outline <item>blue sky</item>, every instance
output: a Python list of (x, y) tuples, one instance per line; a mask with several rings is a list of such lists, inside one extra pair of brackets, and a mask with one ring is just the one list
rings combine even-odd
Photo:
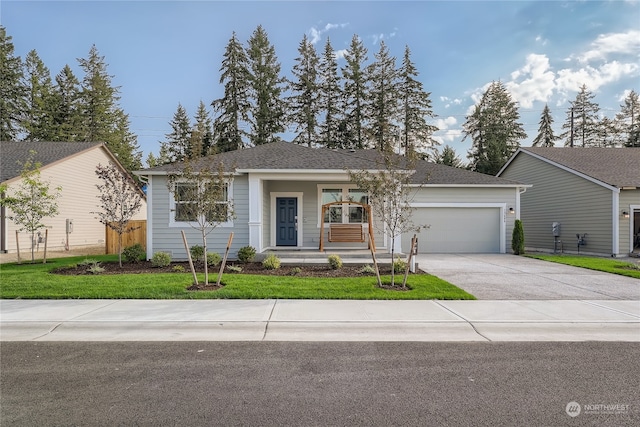
[(23, 58), (34, 48), (54, 76), (68, 63), (81, 76), (76, 59), (86, 57), (93, 43), (104, 57), (115, 86), (120, 86), (121, 96), (120, 105), (130, 117), (132, 130), (145, 154), (159, 151), (159, 143), (170, 130), (169, 122), (180, 102), (192, 118), (201, 99), (206, 105), (222, 95), (222, 86), (218, 83), (223, 51), (234, 30), (241, 41), (246, 42), (258, 24), (262, 24), (274, 46), (284, 74), (288, 76), (293, 66), (299, 44), (304, 34), (317, 41), (316, 48), (321, 52), (327, 36), (338, 53), (347, 47), (354, 33), (363, 39), (371, 61), (383, 38), (400, 65), (405, 44), (409, 46), (425, 89), (430, 92), (437, 125), (442, 130), (435, 134), (438, 140), (455, 148), (464, 160), (471, 141), (461, 141), (461, 124), (485, 88), (495, 79), (504, 82), (520, 106), (521, 120), (529, 137), (522, 145), (530, 145), (536, 134), (542, 109), (547, 102), (555, 119), (556, 133), (560, 133), (568, 105), (583, 83), (593, 92), (603, 114), (612, 117), (618, 110), (626, 93), (632, 89), (640, 91), (640, 1), (256, 1), (19, 1), (3, 0), (0, 4), (0, 22), (12, 37), (16, 54)]

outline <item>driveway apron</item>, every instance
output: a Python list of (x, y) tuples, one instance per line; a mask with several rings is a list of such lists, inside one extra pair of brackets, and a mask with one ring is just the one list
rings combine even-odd
[(461, 288), (482, 300), (574, 300), (579, 299), (618, 300), (640, 300), (640, 280), (632, 278), (508, 254), (423, 254), (416, 257), (419, 269), (439, 277)]

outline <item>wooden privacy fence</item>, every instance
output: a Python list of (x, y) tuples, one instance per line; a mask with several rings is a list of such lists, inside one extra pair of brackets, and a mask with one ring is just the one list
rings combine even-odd
[[(128, 222), (131, 227), (139, 227), (134, 230), (122, 235), (122, 246), (123, 248), (139, 243), (146, 251), (146, 220), (133, 220)], [(113, 254), (118, 253), (118, 234), (113, 230), (106, 225), (106, 254)]]

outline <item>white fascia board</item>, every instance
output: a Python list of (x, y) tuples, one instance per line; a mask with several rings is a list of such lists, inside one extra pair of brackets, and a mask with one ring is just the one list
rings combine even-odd
[(343, 171), (338, 172), (334, 170), (332, 171), (324, 171), (320, 172), (316, 171), (302, 171), (298, 170), (290, 172), (284, 172), (281, 170), (277, 170), (270, 172), (266, 172), (263, 170), (257, 170), (253, 172), (246, 172), (253, 178), (265, 180), (299, 181), (349, 181), (349, 177), (347, 173)]
[(460, 188), (531, 188), (533, 185), (525, 184), (430, 184), (426, 183), (424, 184), (409, 184), (408, 187), (422, 188), (423, 187), (429, 187)]

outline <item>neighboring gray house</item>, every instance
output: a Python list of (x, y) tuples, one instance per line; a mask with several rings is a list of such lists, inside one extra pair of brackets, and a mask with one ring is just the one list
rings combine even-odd
[[(104, 143), (88, 142), (12, 142), (0, 142), (0, 183), (7, 185), (9, 194), (21, 185), (22, 164), (29, 159), (30, 152), (35, 152), (34, 161), (41, 163), (40, 172), (42, 180), (50, 183), (51, 193), (57, 187), (61, 187), (57, 217), (42, 219), (48, 230), (48, 248), (55, 250), (86, 247), (104, 246), (106, 237), (105, 225), (101, 224), (94, 212), (99, 210), (98, 190), (95, 185), (102, 183), (95, 173), (96, 165), (116, 164), (124, 173), (124, 169)], [(8, 217), (12, 215), (9, 209), (2, 207), (0, 211), (0, 251), (14, 253), (16, 250), (16, 226)], [(30, 233), (22, 232), (18, 234), (21, 252), (30, 248), (32, 244)], [(132, 219), (141, 220), (146, 219), (146, 207), (143, 199), (141, 211)], [(67, 220), (72, 221), (72, 230), (67, 234)]]
[[(251, 244), (259, 253), (277, 249), (319, 250), (321, 222), (324, 221), (324, 250), (366, 248), (367, 242), (336, 243), (327, 241), (330, 224), (358, 224), (365, 227), (362, 208), (353, 205), (333, 206), (322, 219), (322, 204), (343, 200), (368, 201), (367, 196), (349, 181), (347, 170), (379, 170), (379, 152), (372, 150), (338, 150), (310, 148), (286, 142), (278, 142), (211, 156), (196, 161), (208, 163), (214, 171), (222, 161), (228, 171), (235, 170), (228, 184), (228, 194), (233, 203), (236, 218), (218, 227), (209, 235), (207, 245), (212, 251), (223, 252), (231, 230), (234, 236), (230, 257), (235, 257), (239, 248)], [(511, 232), (519, 210), (519, 194), (525, 186), (505, 179), (419, 160), (412, 177), (415, 189), (412, 205), (415, 209), (414, 223), (432, 225), (419, 234), (419, 252), (472, 252), (503, 253), (510, 249)], [(187, 257), (179, 231), (184, 230), (191, 245), (198, 244), (199, 232), (177, 218), (176, 202), (167, 185), (167, 173), (176, 170), (177, 165), (164, 165), (135, 173), (148, 182), (147, 199), (148, 206), (147, 257), (158, 251), (169, 251), (177, 260)], [(390, 239), (376, 228), (375, 243), (377, 251), (390, 251)], [(396, 250), (407, 252), (412, 232), (396, 239)]]
[[(554, 250), (554, 237), (551, 223), (560, 222), (560, 237), (565, 251), (579, 252), (613, 256), (626, 255), (638, 248), (640, 229), (640, 148), (533, 148), (520, 148), (498, 173), (499, 177), (520, 181), (533, 185), (521, 197), (521, 216), (525, 232), (525, 244), (528, 249)], [(583, 246), (578, 247), (577, 234), (586, 235)]]

